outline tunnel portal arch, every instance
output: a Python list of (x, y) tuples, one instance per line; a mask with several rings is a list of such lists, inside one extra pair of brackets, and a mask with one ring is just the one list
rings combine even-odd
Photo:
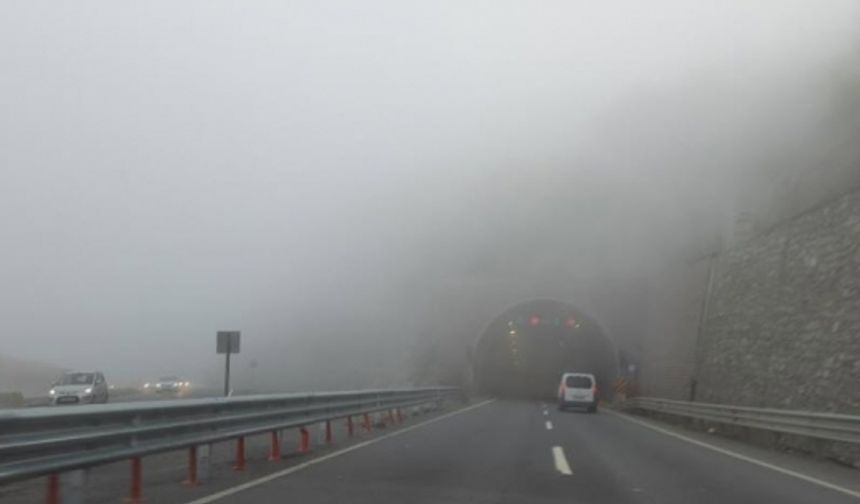
[(507, 309), (490, 322), (480, 336), (475, 346), (472, 365), (473, 380), (478, 392), (495, 396), (555, 399), (561, 374), (565, 372), (584, 372), (595, 374), (603, 398), (611, 397), (613, 383), (618, 374), (617, 348), (596, 321), (566, 302), (548, 299), (537, 299), (519, 303)]

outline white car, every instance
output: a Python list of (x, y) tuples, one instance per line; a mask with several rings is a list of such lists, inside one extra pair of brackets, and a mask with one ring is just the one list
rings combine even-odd
[(49, 393), (50, 404), (55, 405), (91, 403), (108, 403), (108, 387), (104, 375), (100, 372), (94, 371), (92, 372), (74, 372), (66, 373), (53, 383)]
[(596, 413), (599, 400), (597, 383), (593, 374), (583, 373), (563, 373), (558, 393), (558, 408), (561, 412), (568, 407), (585, 407), (589, 413)]

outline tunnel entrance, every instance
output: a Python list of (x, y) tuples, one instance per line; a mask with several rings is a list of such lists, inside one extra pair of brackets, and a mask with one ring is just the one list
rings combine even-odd
[(473, 367), (475, 383), (479, 392), (496, 396), (555, 400), (561, 375), (565, 372), (582, 372), (595, 374), (603, 399), (612, 395), (612, 384), (618, 373), (616, 350), (614, 344), (603, 332), (597, 323), (567, 303), (553, 300), (535, 300), (522, 303), (510, 308), (493, 320), (482, 333), (475, 348)]

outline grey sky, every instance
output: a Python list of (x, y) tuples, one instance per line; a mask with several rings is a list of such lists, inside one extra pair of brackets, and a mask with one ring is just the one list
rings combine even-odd
[(547, 284), (561, 266), (571, 278), (634, 275), (667, 248), (680, 248), (706, 224), (704, 234), (721, 232), (744, 195), (738, 178), (761, 166), (771, 150), (798, 148), (790, 139), (808, 137), (806, 127), (830, 126), (830, 92), (838, 88), (839, 68), (855, 63), (860, 6), (855, 1), (679, 2), (406, 2), (402, 1), (334, 2), (5, 2), (0, 9), (0, 171), (0, 353), (78, 368), (99, 368), (119, 380), (134, 381), (169, 372), (207, 378), (215, 370), (214, 331), (238, 327), (247, 334), (239, 366), (258, 358), (264, 373), (309, 368), (321, 374), (357, 355), (364, 368), (402, 369), (400, 358), (421, 332), (434, 333), (430, 305), (451, 303), (451, 285), (464, 282), (482, 311), (525, 295), (565, 293)]

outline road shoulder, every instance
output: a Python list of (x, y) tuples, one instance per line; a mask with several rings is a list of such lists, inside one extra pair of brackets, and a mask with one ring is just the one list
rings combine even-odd
[(603, 408), (601, 411), (646, 428), (722, 454), (731, 457), (822, 486), (860, 499), (860, 471), (840, 465), (834, 462), (765, 448), (744, 443), (740, 441), (685, 428), (644, 417), (621, 412), (613, 409)]

